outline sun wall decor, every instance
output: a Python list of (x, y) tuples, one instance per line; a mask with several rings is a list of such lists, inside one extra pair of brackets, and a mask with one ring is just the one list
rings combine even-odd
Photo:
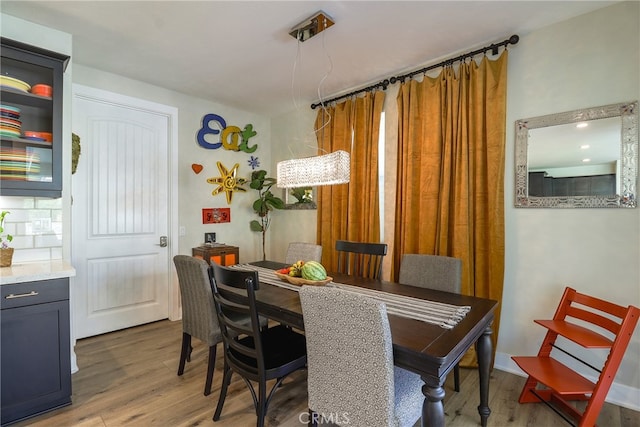
[(236, 163), (233, 168), (229, 170), (218, 160), (217, 165), (221, 175), (220, 177), (207, 178), (207, 183), (219, 185), (212, 193), (213, 196), (217, 195), (224, 191), (226, 195), (227, 204), (231, 204), (234, 191), (235, 192), (246, 192), (246, 188), (240, 187), (245, 184), (246, 180), (242, 178), (236, 178), (237, 172), (240, 164)]

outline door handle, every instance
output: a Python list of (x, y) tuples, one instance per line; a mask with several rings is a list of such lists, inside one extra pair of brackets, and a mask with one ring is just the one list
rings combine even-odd
[(167, 247), (168, 245), (168, 237), (166, 236), (160, 236), (160, 241), (159, 246), (162, 247)]

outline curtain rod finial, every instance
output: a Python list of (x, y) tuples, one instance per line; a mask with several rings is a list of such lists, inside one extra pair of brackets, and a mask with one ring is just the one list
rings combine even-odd
[(512, 44), (517, 44), (519, 41), (519, 36), (517, 35), (512, 35), (509, 39), (509, 43)]

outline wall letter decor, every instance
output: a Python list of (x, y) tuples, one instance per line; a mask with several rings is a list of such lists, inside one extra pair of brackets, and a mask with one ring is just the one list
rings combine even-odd
[[(226, 122), (221, 116), (214, 114), (206, 114), (202, 120), (202, 125), (197, 134), (197, 143), (204, 148), (213, 149), (223, 148), (232, 151), (243, 151), (247, 153), (253, 153), (257, 148), (257, 143), (250, 147), (247, 141), (258, 133), (253, 130), (252, 124), (247, 124), (243, 130), (236, 126), (227, 126)], [(206, 135), (217, 135), (220, 134), (219, 142), (212, 143), (205, 140)], [(241, 138), (241, 144), (238, 143), (239, 138)], [(212, 128), (212, 121), (214, 126)]]
[(208, 114), (203, 117), (202, 126), (197, 134), (197, 140), (199, 145), (205, 148), (210, 149), (217, 149), (221, 147), (223, 143), (209, 143), (205, 140), (205, 136), (209, 134), (216, 135), (220, 133), (220, 129), (215, 129), (210, 127), (210, 122), (214, 122), (218, 124), (221, 130), (222, 129), (226, 128), (226, 122), (222, 117), (215, 114)]

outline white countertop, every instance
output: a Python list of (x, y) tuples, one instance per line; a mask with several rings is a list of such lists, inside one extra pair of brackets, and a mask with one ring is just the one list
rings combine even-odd
[(49, 261), (29, 262), (14, 264), (9, 267), (4, 267), (0, 268), (0, 285), (11, 284), (35, 281), (54, 279), (68, 277), (72, 277), (76, 275), (76, 271), (67, 261), (61, 260), (53, 260)]

